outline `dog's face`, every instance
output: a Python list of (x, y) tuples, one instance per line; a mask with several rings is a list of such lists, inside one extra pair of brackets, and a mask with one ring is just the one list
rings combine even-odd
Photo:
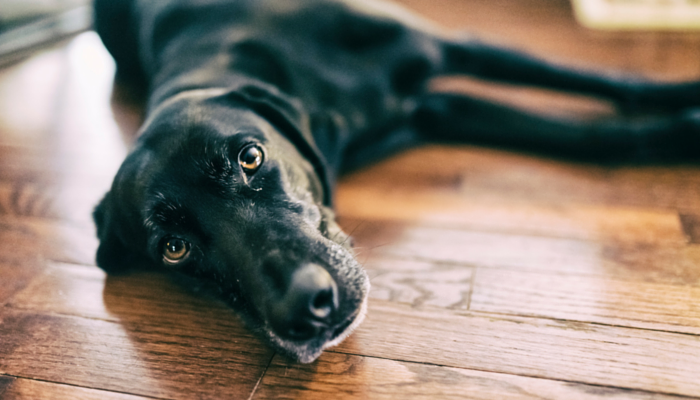
[(323, 204), (324, 187), (312, 165), (278, 129), (256, 113), (222, 95), (211, 97), (182, 97), (159, 108), (147, 121), (137, 147), (124, 162), (110, 191), (94, 213), (100, 241), (97, 258), (98, 265), (110, 272), (145, 263), (178, 272), (210, 290), (239, 310), (250, 326), (269, 340), (275, 347), (302, 362), (312, 362), (323, 349), (342, 341), (362, 320), (369, 285), (367, 275), (354, 259), (348, 238), (335, 223), (332, 211)]

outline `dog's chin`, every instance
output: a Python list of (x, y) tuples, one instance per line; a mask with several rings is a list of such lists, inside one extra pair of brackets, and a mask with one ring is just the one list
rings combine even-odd
[(276, 348), (287, 356), (301, 363), (310, 363), (316, 360), (324, 350), (339, 344), (349, 336), (363, 321), (366, 315), (369, 289), (369, 281), (367, 280), (365, 291), (365, 295), (359, 308), (355, 313), (344, 322), (332, 328), (322, 332), (314, 338), (302, 341), (296, 341), (283, 338), (270, 329), (266, 330), (267, 336)]

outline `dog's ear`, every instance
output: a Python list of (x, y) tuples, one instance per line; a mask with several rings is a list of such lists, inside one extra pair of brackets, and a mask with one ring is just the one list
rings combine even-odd
[(321, 182), (324, 193), (323, 203), (330, 206), (332, 202), (331, 196), (334, 177), (324, 156), (317, 146), (316, 142), (311, 130), (309, 116), (303, 112), (300, 104), (274, 87), (266, 87), (260, 84), (252, 85), (243, 84), (228, 93), (227, 97), (232, 100), (241, 102), (250, 108), (277, 128), (288, 139), (292, 142), (299, 151), (313, 166), (316, 174)]
[(111, 194), (109, 191), (93, 211), (93, 218), (96, 226), (99, 243), (96, 255), (96, 262), (99, 267), (109, 274), (124, 272), (130, 268), (134, 263), (135, 256), (129, 250), (128, 246), (121, 240), (117, 234), (114, 218), (113, 203)]

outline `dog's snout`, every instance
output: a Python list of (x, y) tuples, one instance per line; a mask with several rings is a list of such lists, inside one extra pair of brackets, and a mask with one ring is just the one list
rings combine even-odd
[(308, 339), (314, 336), (321, 330), (328, 327), (338, 306), (338, 293), (337, 284), (326, 270), (317, 264), (309, 263), (300, 267), (293, 273), (285, 294), (271, 305), (271, 322), (278, 334), (300, 340)]

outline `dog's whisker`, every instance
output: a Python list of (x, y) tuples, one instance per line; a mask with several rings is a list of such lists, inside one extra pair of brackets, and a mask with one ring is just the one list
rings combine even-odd
[(352, 240), (352, 236), (359, 227), (363, 225), (366, 221), (367, 220), (361, 220), (346, 236), (345, 240), (343, 241), (342, 245), (344, 245), (348, 242), (346, 241)]

